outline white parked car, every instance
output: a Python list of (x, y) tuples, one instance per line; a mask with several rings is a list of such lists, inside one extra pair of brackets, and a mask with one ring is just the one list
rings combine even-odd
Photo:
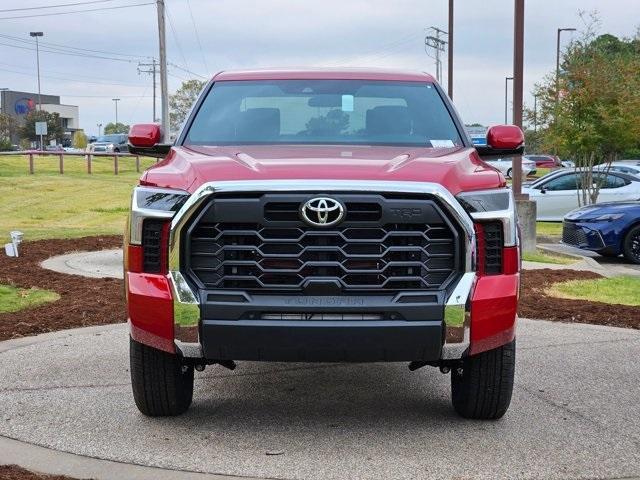
[[(484, 162), (495, 168), (503, 173), (506, 177), (511, 178), (512, 174), (512, 158), (500, 158), (493, 160), (486, 161)], [(523, 157), (522, 160), (522, 167), (523, 177), (536, 173), (536, 165), (535, 161), (529, 160)]]
[[(528, 194), (531, 200), (535, 200), (537, 204), (537, 219), (544, 221), (562, 221), (564, 216), (572, 210), (579, 207), (579, 196), (581, 192), (578, 188), (583, 176), (581, 172), (568, 169), (561, 169), (548, 174), (522, 188), (522, 193)], [(634, 200), (640, 199), (640, 178), (624, 173), (611, 171), (607, 173), (601, 172), (594, 174), (594, 180), (601, 183), (597, 203)]]
[(618, 172), (625, 173), (636, 176), (640, 177), (640, 160), (622, 160), (620, 161), (612, 162), (609, 168), (607, 164), (598, 165), (593, 169), (603, 170), (607, 171), (607, 167), (612, 172)]

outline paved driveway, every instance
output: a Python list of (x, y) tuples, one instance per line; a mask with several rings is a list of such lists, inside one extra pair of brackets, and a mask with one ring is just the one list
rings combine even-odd
[(234, 373), (217, 366), (197, 375), (193, 409), (180, 418), (146, 419), (135, 410), (128, 381), (127, 336), (125, 325), (86, 331), (4, 351), (0, 356), (0, 435), (83, 455), (147, 465), (233, 475), (290, 479), (543, 478), (612, 478), (640, 476), (640, 331), (522, 320), (519, 329), (516, 385), (511, 409), (500, 422), (464, 421), (453, 414), (449, 398), (449, 377), (427, 367), (411, 373), (404, 364), (349, 365), (241, 363)]

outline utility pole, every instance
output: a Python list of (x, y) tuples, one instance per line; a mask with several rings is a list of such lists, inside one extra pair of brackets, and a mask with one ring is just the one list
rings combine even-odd
[(514, 77), (505, 77), (505, 90), (504, 111), (504, 124), (509, 124), (508, 117), (508, 83), (509, 81), (513, 81)]
[[(524, 0), (515, 0), (514, 19), (514, 46), (513, 69), (513, 123), (523, 130), (523, 76), (524, 54)], [(513, 160), (512, 170), (513, 174), (513, 180), (512, 187), (515, 197), (520, 199), (521, 195), (522, 173), (521, 156), (516, 156)]]
[(115, 105), (115, 126), (117, 130), (118, 124), (118, 103), (120, 100), (120, 98), (113, 98), (112, 101), (114, 101)]
[[(158, 64), (154, 57), (150, 63), (138, 63), (138, 74), (144, 73), (151, 74), (153, 79), (152, 83), (153, 87), (153, 113), (152, 122), (157, 122), (156, 107), (156, 80), (157, 68)], [(145, 69), (141, 69), (141, 67), (148, 67)]]
[[(427, 35), (425, 38), (425, 51), (430, 57), (435, 59), (436, 69), (436, 79), (440, 84), (442, 80), (442, 71), (440, 53), (445, 51), (445, 47), (448, 42), (439, 37), (447, 35), (447, 32), (436, 27), (431, 26), (430, 29), (434, 31), (434, 35)], [(432, 57), (429, 53), (428, 48), (432, 48), (434, 53)]]
[(453, 99), (453, 45), (454, 40), (453, 36), (454, 26), (454, 0), (449, 0), (448, 27), (448, 95), (451, 100)]
[(99, 132), (98, 136), (100, 137), (101, 135), (102, 123), (98, 123), (97, 126), (99, 130)]
[[(520, 233), (522, 252), (536, 252), (536, 202), (529, 199), (528, 195), (522, 193), (522, 156), (518, 155), (512, 158), (512, 189), (515, 199), (517, 219)], [(525, 0), (515, 0), (514, 11), (514, 41), (513, 74), (514, 79), (513, 88), (513, 123), (523, 129), (523, 103), (524, 47), (525, 7)]]
[(167, 141), (170, 136), (168, 94), (167, 61), (166, 54), (165, 10), (164, 0), (156, 0), (158, 21), (159, 47), (160, 88), (161, 90), (161, 123), (165, 137), (163, 141)]

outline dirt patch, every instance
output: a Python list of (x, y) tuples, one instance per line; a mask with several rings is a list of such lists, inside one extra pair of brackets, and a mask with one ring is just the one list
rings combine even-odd
[(0, 314), (0, 341), (18, 337), (77, 327), (124, 322), (126, 318), (123, 281), (109, 278), (101, 279), (87, 278), (75, 275), (63, 274), (44, 269), (39, 266), (40, 262), (52, 256), (75, 251), (110, 249), (120, 247), (122, 243), (122, 236), (107, 236), (103, 237), (88, 237), (77, 239), (45, 240), (22, 243), (19, 258), (0, 256), (0, 283), (24, 288), (37, 287), (53, 291), (60, 295), (60, 300), (17, 312)]
[(0, 480), (72, 480), (71, 477), (55, 475), (48, 475), (35, 473), (14, 465), (0, 465)]
[(539, 270), (527, 270), (522, 273), (522, 281), (519, 313), (520, 317), (578, 323), (586, 323), (636, 329), (640, 329), (640, 308), (626, 305), (615, 305), (598, 302), (557, 298), (546, 294), (545, 290), (555, 283), (573, 280), (584, 280), (604, 278), (597, 273), (586, 271), (541, 269)]

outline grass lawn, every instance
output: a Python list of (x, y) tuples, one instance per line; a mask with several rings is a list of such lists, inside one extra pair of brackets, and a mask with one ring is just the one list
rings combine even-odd
[(634, 306), (640, 306), (640, 277), (622, 276), (617, 277), (589, 280), (576, 280), (554, 284), (546, 293), (556, 297), (600, 302), (612, 304), (618, 304)]
[(523, 253), (522, 258), (524, 261), (567, 265), (574, 263), (578, 260), (576, 259), (550, 254), (539, 250), (535, 253), (527, 252)]
[(41, 304), (58, 300), (60, 298), (57, 293), (35, 288), (27, 289), (13, 288), (15, 287), (4, 285), (0, 285), (0, 313), (16, 312), (23, 309), (37, 306)]
[[(19, 230), (25, 232), (25, 240), (48, 238), (66, 238), (105, 234), (122, 234), (126, 216), (129, 206), (131, 191), (140, 175), (135, 170), (134, 157), (119, 158), (119, 176), (113, 175), (113, 158), (94, 157), (92, 164), (93, 175), (87, 174), (85, 157), (65, 156), (65, 174), (58, 174), (58, 156), (34, 157), (35, 175), (28, 175), (28, 156), (0, 155), (0, 236), (8, 240), (8, 231)], [(141, 171), (153, 164), (156, 160), (149, 158), (141, 158)]]
[(539, 237), (541, 235), (544, 236), (562, 236), (562, 222), (547, 222), (538, 221), (536, 224), (536, 233)]

